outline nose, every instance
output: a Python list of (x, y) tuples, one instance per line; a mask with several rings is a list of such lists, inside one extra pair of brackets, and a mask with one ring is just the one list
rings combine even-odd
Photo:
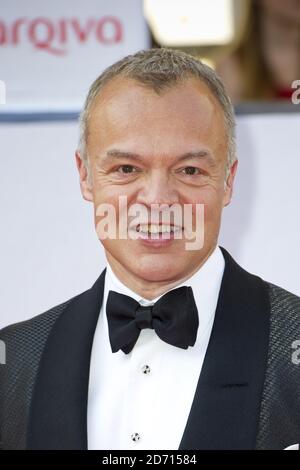
[(178, 193), (175, 186), (167, 172), (160, 169), (154, 169), (151, 173), (146, 180), (143, 181), (143, 186), (138, 193), (136, 202), (145, 205), (149, 207), (153, 204), (164, 204), (171, 205), (179, 202), (179, 198)]

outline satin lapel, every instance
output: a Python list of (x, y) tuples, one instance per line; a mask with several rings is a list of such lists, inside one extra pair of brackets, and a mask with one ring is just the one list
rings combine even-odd
[[(263, 280), (244, 271), (232, 258), (227, 251), (222, 248), (225, 261), (225, 268), (217, 306), (215, 319), (208, 347), (189, 416), (179, 449), (205, 449), (209, 450), (244, 449), (254, 449), (258, 426), (260, 406), (266, 367), (268, 348), (270, 310), (267, 287)], [(201, 322), (201, 311), (199, 317)]]
[(95, 283), (92, 288), (79, 295), (71, 302), (55, 324), (46, 343), (35, 385), (30, 411), (27, 444), (27, 449), (87, 449), (87, 406), (90, 358), (94, 334), (102, 302), (103, 295), (105, 274), (105, 269)]

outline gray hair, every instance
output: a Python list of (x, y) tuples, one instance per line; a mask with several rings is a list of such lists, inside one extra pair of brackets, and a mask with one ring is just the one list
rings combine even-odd
[(165, 48), (152, 48), (154, 49), (142, 50), (133, 55), (129, 55), (108, 67), (93, 83), (90, 88), (80, 115), (79, 121), (80, 129), (80, 138), (78, 148), (81, 157), (84, 162), (89, 175), (89, 168), (87, 151), (86, 146), (89, 120), (93, 103), (103, 87), (114, 78), (119, 77), (130, 78), (152, 89), (158, 94), (163, 91), (189, 78), (195, 77), (206, 84), (216, 98), (223, 109), (225, 130), (228, 138), (227, 148), (228, 148), (227, 154), (226, 177), (230, 168), (236, 159), (235, 128), (235, 121), (234, 110), (230, 99), (221, 80), (212, 68), (202, 62), (194, 57), (184, 52)]

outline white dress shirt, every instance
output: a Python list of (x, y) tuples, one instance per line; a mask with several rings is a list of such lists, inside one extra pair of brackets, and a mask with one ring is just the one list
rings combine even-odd
[(199, 325), (196, 342), (193, 346), (183, 349), (168, 344), (160, 339), (153, 329), (142, 329), (135, 346), (128, 355), (121, 350), (112, 354), (109, 338), (106, 310), (107, 295), (111, 290), (130, 296), (144, 306), (150, 305), (157, 301), (161, 296), (151, 301), (142, 298), (123, 284), (115, 275), (108, 263), (106, 272), (103, 301), (94, 337), (91, 357), (88, 399), (88, 449), (123, 450), (178, 450), (188, 418), (213, 325), (216, 307), (225, 264), (221, 249), (217, 247), (201, 268), (186, 281), (175, 287), (192, 286), (199, 317)]

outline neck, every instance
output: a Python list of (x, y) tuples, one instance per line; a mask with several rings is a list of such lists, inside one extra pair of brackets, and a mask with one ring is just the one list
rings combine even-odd
[(137, 276), (133, 272), (129, 271), (107, 252), (106, 255), (107, 260), (115, 276), (128, 288), (140, 296), (148, 300), (152, 300), (174, 288), (184, 282), (200, 269), (215, 249), (215, 245), (200, 262), (199, 264), (188, 272), (177, 278), (159, 281), (150, 281)]

